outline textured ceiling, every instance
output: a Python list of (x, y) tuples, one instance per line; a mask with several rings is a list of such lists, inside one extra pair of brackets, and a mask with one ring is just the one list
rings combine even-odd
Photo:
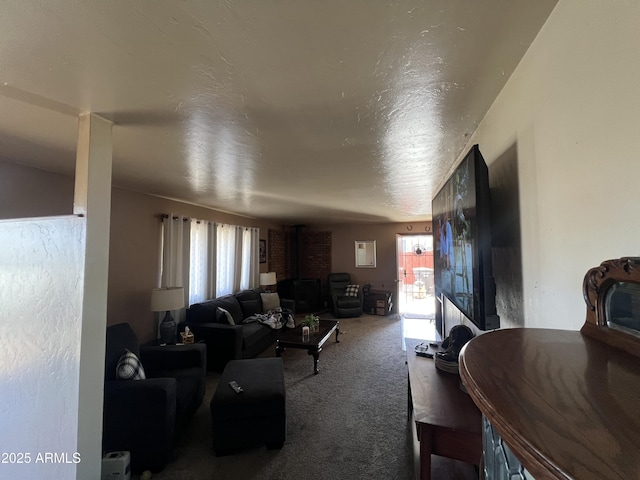
[(556, 0), (458, 0), (386, 2), (373, 0), (223, 1), (105, 1), (52, 0), (3, 2), (0, 34), (0, 159), (73, 175), (78, 113), (90, 111), (113, 121), (113, 182), (117, 186), (240, 214), (294, 223), (419, 221), (431, 219), (430, 199), (555, 5)]

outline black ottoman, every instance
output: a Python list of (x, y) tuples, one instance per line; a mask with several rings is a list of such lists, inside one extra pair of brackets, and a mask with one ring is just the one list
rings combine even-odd
[[(286, 432), (286, 420), (284, 370), (281, 358), (232, 360), (226, 365), (210, 404), (213, 432), (213, 447), (217, 456), (225, 455), (242, 448), (264, 443), (270, 449), (281, 448), (285, 440)], [(228, 384), (234, 380), (244, 391), (237, 394)]]

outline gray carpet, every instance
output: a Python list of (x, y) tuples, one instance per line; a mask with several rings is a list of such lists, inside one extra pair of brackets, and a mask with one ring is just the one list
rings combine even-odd
[[(167, 468), (151, 477), (158, 480), (243, 479), (270, 480), (301, 479), (408, 479), (414, 476), (410, 429), (407, 420), (407, 372), (401, 344), (401, 321), (395, 317), (363, 316), (355, 319), (340, 319), (340, 343), (335, 343), (335, 335), (326, 343), (320, 357), (318, 376), (313, 374), (313, 359), (303, 350), (289, 349), (283, 353), (287, 394), (287, 439), (282, 449), (269, 451), (264, 447), (258, 447), (225, 457), (216, 457), (212, 452), (209, 404), (220, 374), (209, 374), (205, 402), (196, 413), (185, 436), (176, 447)], [(275, 347), (264, 352), (262, 356), (275, 356)]]

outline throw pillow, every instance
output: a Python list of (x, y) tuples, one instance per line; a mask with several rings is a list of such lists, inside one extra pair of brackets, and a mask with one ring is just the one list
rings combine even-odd
[(235, 322), (230, 312), (225, 309), (221, 307), (218, 307), (218, 311), (225, 316), (226, 316), (227, 322), (231, 325), (235, 325)]
[(120, 358), (117, 364), (116, 371), (116, 378), (123, 380), (144, 380), (146, 377), (142, 364), (136, 355), (127, 349), (125, 349), (127, 351)]
[(280, 301), (278, 293), (261, 293), (261, 296), (263, 308), (263, 313), (267, 313), (268, 311), (273, 310), (278, 307), (280, 307)]
[(347, 285), (345, 295), (348, 296), (352, 296), (357, 297), (358, 295), (359, 285)]

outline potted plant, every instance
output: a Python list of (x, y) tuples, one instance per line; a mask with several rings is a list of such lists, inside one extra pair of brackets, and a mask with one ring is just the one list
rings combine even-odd
[(303, 326), (308, 326), (310, 331), (313, 332), (318, 332), (319, 328), (319, 318), (317, 315), (311, 314), (307, 314), (301, 322), (302, 327)]

